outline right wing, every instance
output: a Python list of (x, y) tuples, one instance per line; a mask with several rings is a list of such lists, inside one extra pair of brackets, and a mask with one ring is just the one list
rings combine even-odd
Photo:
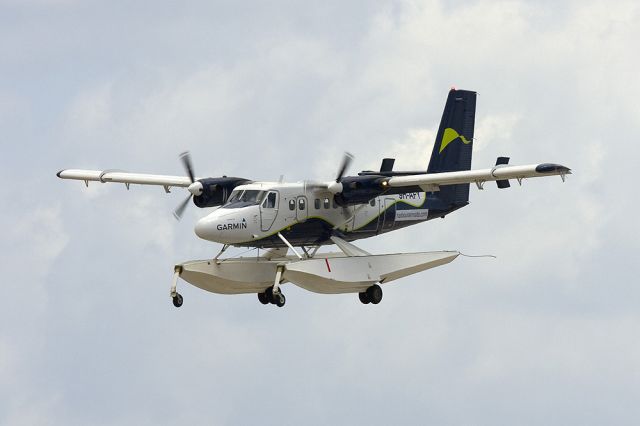
[(152, 185), (163, 186), (167, 193), (171, 187), (189, 187), (192, 183), (189, 177), (185, 176), (174, 176), (149, 174), (133, 173), (111, 170), (100, 171), (94, 170), (66, 169), (57, 173), (57, 176), (62, 179), (80, 180), (85, 182), (87, 186), (90, 181), (105, 183), (109, 182), (118, 183), (124, 183), (128, 189), (130, 184)]

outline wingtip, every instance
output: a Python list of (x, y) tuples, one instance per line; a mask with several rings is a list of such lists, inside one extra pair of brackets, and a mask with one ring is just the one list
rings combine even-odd
[(549, 163), (541, 163), (536, 168), (536, 172), (541, 173), (554, 173), (571, 174), (571, 169), (565, 166), (559, 164)]

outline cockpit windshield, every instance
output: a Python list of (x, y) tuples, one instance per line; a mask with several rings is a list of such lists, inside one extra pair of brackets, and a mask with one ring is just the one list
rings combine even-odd
[(254, 190), (233, 190), (227, 202), (222, 208), (239, 208), (248, 206), (253, 205), (257, 205), (261, 203), (265, 196), (266, 191)]

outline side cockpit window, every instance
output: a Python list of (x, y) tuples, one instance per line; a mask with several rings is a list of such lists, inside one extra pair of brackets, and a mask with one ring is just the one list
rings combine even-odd
[(262, 204), (264, 208), (267, 208), (272, 209), (277, 207), (277, 193), (273, 192), (269, 192), (265, 199), (264, 200), (263, 204)]

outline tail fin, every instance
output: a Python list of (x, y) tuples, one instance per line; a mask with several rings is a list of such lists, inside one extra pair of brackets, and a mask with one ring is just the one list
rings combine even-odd
[[(433, 173), (468, 170), (471, 168), (476, 102), (476, 92), (451, 89), (448, 95), (428, 168), (426, 173)], [(468, 204), (469, 192), (469, 184), (458, 184), (454, 185), (443, 186), (437, 194), (438, 198), (446, 204), (458, 207)]]

